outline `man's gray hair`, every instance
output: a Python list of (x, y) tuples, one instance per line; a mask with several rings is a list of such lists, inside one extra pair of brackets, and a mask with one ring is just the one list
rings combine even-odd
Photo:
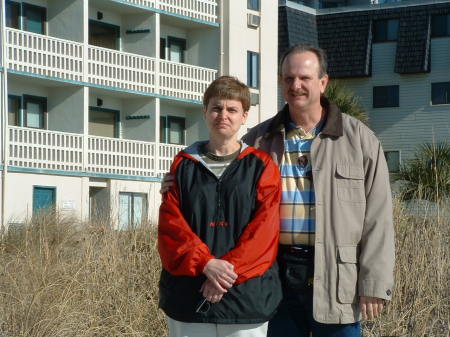
[(319, 64), (319, 79), (328, 74), (327, 73), (327, 56), (324, 50), (318, 47), (314, 47), (309, 45), (293, 45), (285, 51), (281, 57), (279, 64), (278, 71), (279, 76), (282, 76), (282, 66), (287, 57), (291, 54), (306, 52), (312, 52), (317, 56)]

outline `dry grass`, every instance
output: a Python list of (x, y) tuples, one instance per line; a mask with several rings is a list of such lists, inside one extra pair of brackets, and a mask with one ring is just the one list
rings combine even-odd
[[(35, 220), (19, 231), (11, 231), (0, 243), (0, 336), (5, 337), (124, 336), (163, 336), (167, 334), (163, 314), (157, 308), (158, 292), (157, 288), (160, 266), (155, 244), (156, 231), (149, 225), (134, 231), (124, 232), (113, 231), (106, 225), (80, 225), (69, 219), (47, 215)], [(381, 319), (364, 324), (365, 336), (448, 336), (449, 326), (449, 228), (448, 217), (427, 216), (423, 218), (407, 216), (397, 203), (395, 218), (397, 237), (396, 287), (394, 297)]]
[(46, 215), (28, 224), (24, 231), (9, 234), (2, 242), (0, 257), (0, 336), (34, 337), (97, 336), (166, 336), (164, 317), (157, 307), (160, 264), (155, 244), (156, 231), (149, 226), (143, 226), (140, 230), (125, 232), (117, 232), (106, 226), (74, 226), (74, 221)]

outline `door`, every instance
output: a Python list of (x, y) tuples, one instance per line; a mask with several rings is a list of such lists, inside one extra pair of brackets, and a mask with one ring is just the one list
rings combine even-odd
[(118, 137), (118, 128), (119, 116), (120, 112), (115, 110), (90, 107), (89, 114), (89, 134), (91, 135), (105, 137)]
[(48, 187), (34, 186), (33, 191), (33, 215), (41, 211), (50, 211), (54, 210), (56, 197), (56, 187)]

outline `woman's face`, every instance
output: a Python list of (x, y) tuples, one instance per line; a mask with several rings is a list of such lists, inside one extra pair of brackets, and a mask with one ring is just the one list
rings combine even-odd
[(217, 98), (213, 97), (209, 101), (208, 105), (204, 111), (204, 118), (210, 133), (210, 137), (214, 137), (217, 136), (221, 138), (228, 139), (232, 138), (236, 136), (241, 126), (246, 121), (248, 112), (243, 110), (242, 103), (238, 100)]

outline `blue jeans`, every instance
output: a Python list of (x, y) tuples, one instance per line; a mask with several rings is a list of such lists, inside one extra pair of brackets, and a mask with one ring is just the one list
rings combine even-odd
[(269, 321), (268, 337), (310, 337), (311, 331), (313, 337), (361, 337), (361, 328), (359, 322), (351, 324), (326, 324), (320, 323), (314, 320), (312, 311), (313, 307), (313, 291), (312, 280), (314, 273), (314, 252), (311, 248), (293, 250), (288, 248), (286, 249), (281, 248), (279, 252), (278, 259), (280, 270), (280, 275), (283, 287), (283, 299), (274, 318)]

